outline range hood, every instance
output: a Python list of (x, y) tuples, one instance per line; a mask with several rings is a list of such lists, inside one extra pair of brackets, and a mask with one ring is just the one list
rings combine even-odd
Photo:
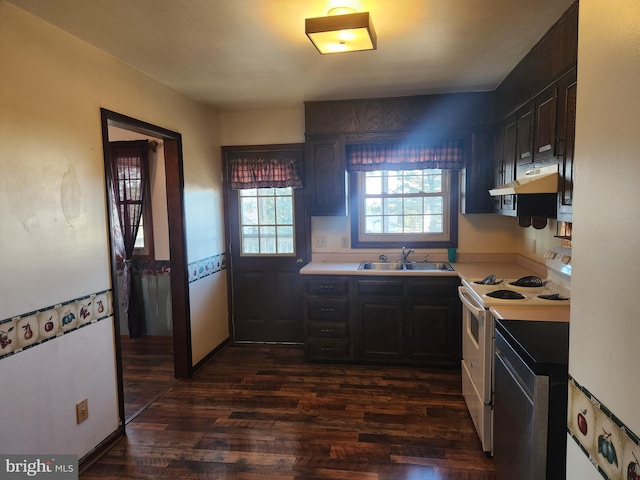
[(531, 170), (525, 172), (523, 176), (519, 177), (515, 180), (499, 187), (489, 190), (491, 196), (519, 194), (558, 193), (558, 164), (538, 168)]

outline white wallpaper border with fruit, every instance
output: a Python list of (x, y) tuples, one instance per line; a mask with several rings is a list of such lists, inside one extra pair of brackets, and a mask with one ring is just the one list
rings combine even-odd
[(226, 269), (226, 253), (222, 253), (217, 255), (216, 255), (199, 260), (188, 264), (189, 272), (188, 279), (188, 283), (192, 283), (205, 277)]
[(569, 380), (567, 428), (570, 435), (604, 478), (611, 480), (633, 480), (640, 479), (640, 439), (629, 429), (605, 406), (585, 388), (570, 376)]
[(107, 290), (88, 295), (0, 321), (0, 360), (61, 336), (99, 321), (112, 317), (113, 311), (111, 290)]

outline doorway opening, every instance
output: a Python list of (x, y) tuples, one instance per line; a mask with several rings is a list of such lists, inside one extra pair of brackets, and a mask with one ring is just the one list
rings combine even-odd
[[(120, 406), (120, 423), (122, 427), (171, 386), (176, 378), (189, 378), (192, 374), (186, 246), (183, 209), (183, 166), (181, 134), (101, 108), (101, 113), (109, 226), (109, 240), (114, 306), (114, 327)], [(128, 272), (137, 291), (140, 321), (134, 329), (128, 321), (128, 314), (122, 307), (122, 299), (129, 294), (119, 288), (122, 281), (122, 259), (117, 256), (115, 247), (120, 231), (117, 206), (114, 197), (119, 190), (113, 188), (115, 182), (122, 181), (120, 173), (113, 171), (110, 152), (113, 143), (133, 142), (146, 140), (155, 151), (150, 157), (150, 177), (158, 194), (151, 196), (153, 216), (143, 217), (140, 228), (144, 242), (140, 242), (139, 263)]]

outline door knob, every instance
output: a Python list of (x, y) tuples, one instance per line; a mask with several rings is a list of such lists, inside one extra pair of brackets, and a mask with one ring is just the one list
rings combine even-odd
[(296, 261), (297, 265), (303, 265), (304, 262), (302, 258), (298, 258)]

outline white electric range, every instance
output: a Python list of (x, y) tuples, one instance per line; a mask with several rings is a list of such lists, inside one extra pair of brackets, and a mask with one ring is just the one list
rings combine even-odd
[[(485, 452), (493, 454), (492, 431), (493, 391), (493, 370), (495, 321), (489, 310), (491, 306), (508, 305), (538, 307), (570, 305), (571, 251), (566, 248), (557, 248), (545, 254), (548, 277), (544, 279), (538, 277), (531, 279), (514, 279), (488, 278), (491, 272), (483, 279), (462, 279), (462, 285), (459, 289), (459, 296), (463, 305), (462, 374), (462, 388), (464, 397)], [(513, 283), (537, 284), (540, 286), (520, 286)], [(481, 283), (494, 280), (494, 284)]]

